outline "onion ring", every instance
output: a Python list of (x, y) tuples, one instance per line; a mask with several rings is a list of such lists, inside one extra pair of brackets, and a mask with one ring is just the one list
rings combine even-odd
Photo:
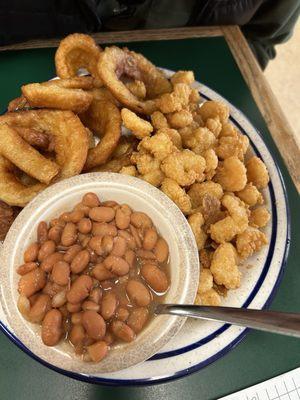
[(0, 154), (11, 162), (20, 169), (32, 177), (43, 183), (49, 184), (58, 173), (60, 169), (56, 163), (44, 157), (35, 149), (22, 139), (15, 129), (6, 124), (0, 124)]
[(0, 155), (0, 199), (10, 205), (13, 205), (23, 207), (37, 195), (41, 191), (47, 187), (47, 185), (41, 183), (37, 183), (33, 185), (29, 186), (23, 185), (17, 178), (14, 173), (16, 167), (11, 163)]
[[(6, 123), (13, 127), (31, 128), (40, 131), (49, 133), (54, 137), (55, 141), (54, 149), (55, 153), (55, 161), (61, 169), (59, 173), (51, 183), (79, 174), (83, 167), (86, 160), (88, 148), (88, 137), (87, 132), (77, 116), (72, 111), (40, 110), (30, 110), (3, 114), (0, 118), (0, 124)], [(38, 183), (28, 187), (24, 185), (14, 176), (13, 172), (14, 166), (7, 160), (1, 157), (0, 178), (0, 199), (11, 205), (25, 206), (39, 191), (43, 190), (46, 186)]]
[(141, 55), (126, 49), (123, 50), (115, 46), (111, 47), (106, 47), (99, 60), (98, 65), (98, 72), (104, 83), (112, 93), (122, 104), (135, 111), (146, 114), (151, 114), (156, 108), (155, 102), (151, 100), (142, 101), (132, 93), (120, 79), (123, 74), (137, 80), (144, 82), (148, 98), (153, 98), (161, 94), (172, 90), (172, 86), (165, 76), (149, 61)]
[(27, 84), (21, 87), (23, 95), (31, 107), (47, 108), (51, 108), (63, 110), (70, 110), (76, 113), (84, 112), (89, 106), (93, 98), (91, 94), (81, 89), (91, 89), (93, 86), (93, 78), (89, 77), (77, 77), (79, 78), (63, 79), (56, 79), (48, 82)]
[(10, 101), (7, 108), (7, 111), (11, 112), (16, 111), (23, 109), (29, 109), (30, 107), (25, 97), (23, 95), (21, 96), (16, 98)]
[(61, 41), (55, 55), (55, 62), (57, 74), (59, 77), (65, 79), (77, 76), (78, 69), (85, 68), (95, 79), (95, 86), (102, 86), (102, 82), (98, 74), (97, 65), (99, 57), (101, 54), (102, 50), (89, 35), (77, 33), (69, 35)]
[(102, 137), (99, 143), (93, 148), (88, 150), (88, 155), (84, 170), (89, 170), (95, 167), (103, 164), (108, 160), (115, 149), (116, 148), (121, 135), (121, 117), (119, 109), (117, 107), (110, 99), (107, 95), (105, 89), (102, 90), (102, 99), (99, 91), (98, 98), (93, 100), (88, 110), (80, 116), (84, 123), (95, 133)]

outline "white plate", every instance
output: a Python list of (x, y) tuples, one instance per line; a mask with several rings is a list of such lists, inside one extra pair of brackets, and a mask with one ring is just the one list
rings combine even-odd
[[(271, 221), (264, 231), (269, 239), (269, 244), (247, 261), (245, 266), (241, 267), (242, 275), (242, 283), (239, 289), (230, 291), (222, 304), (226, 306), (243, 307), (260, 309), (269, 305), (280, 282), (289, 246), (289, 212), (285, 190), (280, 172), (273, 158), (258, 132), (241, 112), (215, 92), (202, 84), (195, 84), (204, 99), (220, 100), (226, 102), (230, 108), (230, 120), (240, 131), (248, 136), (253, 152), (264, 161), (269, 172), (270, 178), (270, 183), (263, 193), (268, 207), (272, 215)], [(143, 363), (119, 372), (89, 376), (81, 374), (69, 373), (61, 369), (55, 368), (41, 360), (28, 351), (17, 338), (2, 325), (0, 327), (11, 340), (31, 356), (49, 367), (74, 378), (93, 383), (98, 383), (110, 385), (139, 385), (163, 382), (178, 378), (199, 370), (223, 356), (242, 340), (248, 330), (244, 328), (211, 322), (203, 322), (189, 319), (179, 333), (162, 351)], [(3, 316), (3, 312), (0, 308), (0, 320)], [(172, 75), (171, 71), (165, 70), (167, 74)]]

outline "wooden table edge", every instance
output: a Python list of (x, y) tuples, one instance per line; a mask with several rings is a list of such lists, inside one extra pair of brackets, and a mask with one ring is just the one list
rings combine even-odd
[(291, 127), (278, 102), (269, 84), (260, 67), (243, 34), (238, 26), (225, 26), (221, 28), (228, 45), (240, 70), (267, 125), (272, 137), (282, 156), (293, 181), (299, 193), (300, 191), (300, 155), (299, 146), (296, 139), (296, 135)]
[[(246, 40), (238, 26), (209, 26), (205, 27), (191, 27), (160, 29), (108, 32), (102, 32), (91, 34), (97, 43), (112, 43), (165, 40), (172, 40), (222, 36), (224, 37), (241, 72), (266, 123), (271, 134), (285, 162), (292, 179), (299, 193), (300, 191), (300, 152), (296, 137), (274, 94)], [(0, 51), (17, 50), (51, 47), (57, 47), (61, 39), (56, 37), (56, 39), (34, 40), (0, 47)]]

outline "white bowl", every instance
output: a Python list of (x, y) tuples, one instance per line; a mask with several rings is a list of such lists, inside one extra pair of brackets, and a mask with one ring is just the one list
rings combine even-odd
[(86, 374), (117, 371), (144, 361), (153, 355), (175, 336), (185, 322), (185, 318), (165, 315), (154, 317), (147, 327), (139, 334), (134, 342), (120, 345), (110, 351), (107, 357), (99, 363), (86, 363), (75, 356), (70, 345), (64, 342), (54, 347), (47, 347), (42, 343), (40, 335), (40, 326), (26, 321), (17, 309), (17, 301), (18, 297), (17, 286), (19, 277), (16, 273), (16, 268), (23, 263), (23, 254), (26, 247), (36, 239), (36, 230), (38, 223), (42, 220), (48, 221), (63, 212), (69, 210), (80, 200), (84, 193), (92, 191), (98, 194), (101, 200), (114, 200), (120, 203), (128, 203), (134, 210), (146, 212), (152, 219), (162, 236), (167, 240), (170, 251), (170, 288), (165, 298), (165, 302), (192, 304), (196, 294), (199, 278), (199, 264), (197, 247), (192, 232), (186, 219), (174, 203), (158, 189), (139, 179), (114, 173), (91, 173), (77, 176), (58, 183), (50, 187), (37, 196), (30, 204), (25, 207), (14, 222), (5, 240), (1, 253), (2, 264), (0, 269), (1, 295), (1, 303), (5, 316), (2, 322), (10, 333), (16, 337), (15, 341), (28, 352), (33, 354), (39, 359), (55, 367), (74, 373)]

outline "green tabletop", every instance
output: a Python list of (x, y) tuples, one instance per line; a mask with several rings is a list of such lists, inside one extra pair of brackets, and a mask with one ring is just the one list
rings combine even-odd
[[(215, 399), (259, 382), (299, 366), (300, 362), (300, 342), (292, 338), (251, 331), (239, 345), (224, 357), (198, 372), (179, 380), (163, 384), (143, 387), (112, 388), (80, 382), (61, 375), (48, 369), (32, 359), (10, 342), (4, 334), (0, 333), (0, 400), (17, 399), (87, 399), (91, 400), (96, 399), (161, 399)], [(245, 113), (262, 134), (267, 145), (280, 166), (287, 190), (291, 211), (292, 230), (290, 252), (283, 279), (271, 308), (286, 311), (300, 311), (300, 298), (299, 294), (300, 280), (300, 252), (298, 247), (300, 230), (300, 212), (298, 195), (260, 113), (224, 39), (220, 38), (206, 38), (174, 41), (146, 42), (128, 44), (129, 48), (142, 52), (157, 65), (171, 69), (195, 70), (196, 79), (217, 91)], [(9, 100), (19, 95), (19, 87), (24, 83), (44, 81), (54, 76), (53, 49), (39, 50), (0, 53), (0, 111), (4, 111)]]

